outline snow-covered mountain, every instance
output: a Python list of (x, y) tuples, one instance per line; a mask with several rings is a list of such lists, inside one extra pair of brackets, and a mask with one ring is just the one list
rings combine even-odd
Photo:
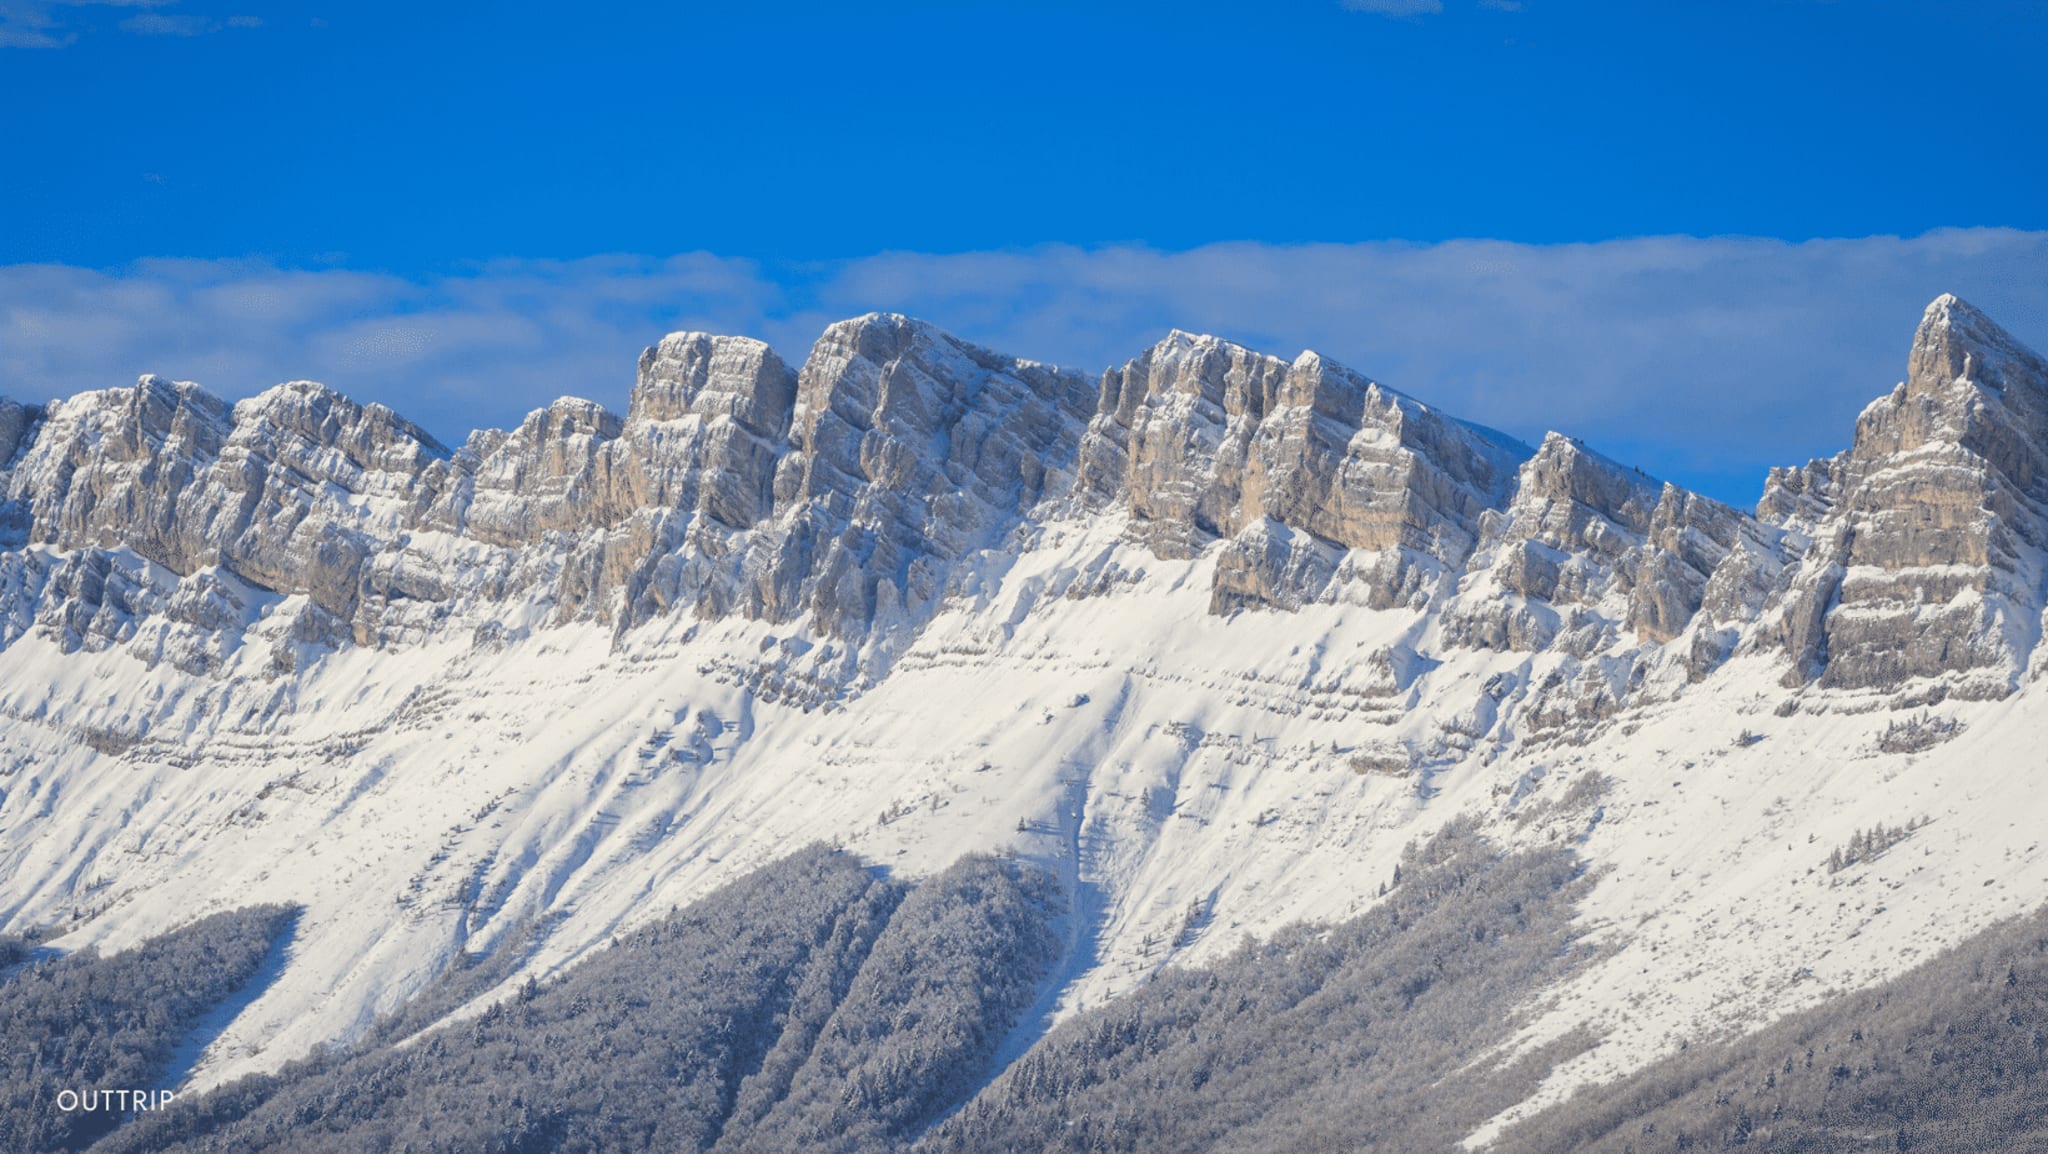
[[(829, 327), (798, 371), (755, 340), (676, 333), (645, 353), (626, 415), (568, 398), (451, 450), (392, 412), (298, 381), (235, 404), (161, 377), (34, 407), (0, 399), (0, 909), (10, 927), (60, 923), (66, 944), (126, 944), (213, 910), (271, 900), (305, 906), (290, 963), (201, 1060), (199, 1084), (278, 1064), (396, 1007), (461, 952), (538, 939), (524, 973), (553, 971), (628, 928), (817, 838), (926, 874), (975, 849), (1006, 849), (1049, 865), (1080, 897), (1050, 1015), (1102, 1003), (1170, 962), (1205, 958), (1292, 921), (1366, 909), (1409, 841), (1469, 813), (1503, 844), (1571, 841), (1603, 872), (1582, 913), (1610, 950), (1566, 987), (1531, 993), (1528, 1042), (1586, 1026), (1606, 1042), (1558, 1071), (1530, 1106), (1719, 1030), (1765, 1022), (1837, 990), (1875, 982), (2048, 895), (2038, 735), (2048, 731), (2048, 365), (1967, 304), (1944, 295), (1926, 310), (1901, 384), (1866, 408), (1843, 454), (1772, 473), (1754, 515), (1655, 480), (1554, 432), (1537, 448), (1466, 423), (1309, 352), (1291, 362), (1179, 332), (1098, 379), (981, 349), (903, 316), (869, 315)], [(1889, 854), (1829, 870), (1830, 854), (1867, 828), (1914, 827)]]

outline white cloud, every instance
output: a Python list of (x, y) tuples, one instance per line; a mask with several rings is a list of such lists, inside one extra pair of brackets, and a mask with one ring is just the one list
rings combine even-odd
[(1341, 7), (1350, 11), (1369, 13), (1393, 17), (1409, 17), (1442, 13), (1442, 0), (1340, 0)]
[(62, 47), (70, 42), (70, 36), (56, 35), (43, 30), (19, 24), (10, 23), (0, 17), (0, 48), (51, 48)]
[(120, 21), (119, 28), (138, 35), (192, 37), (218, 30), (220, 25), (209, 19), (197, 15), (144, 12)]
[(881, 257), (848, 266), (820, 295), (829, 313), (884, 306), (927, 315), (999, 348), (1092, 366), (1119, 359), (1169, 326), (1215, 332), (1285, 356), (1309, 346), (1457, 414), (1534, 440), (1550, 427), (1572, 432), (1648, 469), (1748, 502), (1768, 465), (1795, 463), (1845, 446), (1857, 411), (1900, 377), (1912, 328), (1927, 300), (1948, 289), (1971, 299), (2038, 347), (2048, 348), (2048, 234), (1984, 230), (1795, 244), (1755, 238), (1652, 238), (1587, 245), (1531, 246), (1477, 240), (1431, 245), (1217, 245), (1178, 254), (1139, 249)]
[[(105, 8), (144, 10), (119, 22), (118, 28), (139, 35), (190, 37), (216, 31), (222, 26), (213, 20), (197, 15), (159, 13), (153, 10), (175, 5), (178, 0), (0, 0), (0, 47), (59, 48), (75, 43), (79, 33), (69, 19), (59, 18), (62, 11)], [(252, 27), (261, 25), (260, 17), (232, 17), (229, 26)]]
[(74, 38), (59, 27), (49, 4), (40, 2), (13, 2), (0, 2), (0, 47), (49, 48), (62, 47)]
[(145, 370), (196, 380), (236, 397), (304, 376), (389, 404), (454, 442), (478, 425), (506, 425), (559, 394), (584, 395), (623, 410), (639, 349), (682, 327), (765, 337), (796, 363), (829, 321), (877, 309), (910, 312), (1001, 351), (1097, 370), (1132, 357), (1173, 327), (1216, 333), (1286, 357), (1312, 347), (1454, 414), (1534, 440), (1550, 427), (1570, 432), (1631, 463), (1742, 503), (1755, 499), (1765, 469), (1843, 448), (1859, 408), (1900, 379), (1913, 326), (1927, 300), (1946, 290), (1970, 299), (2035, 347), (2048, 349), (2048, 233), (1949, 229), (1919, 237), (1808, 241), (1667, 237), (1548, 247), (1489, 241), (1283, 246), (1233, 242), (1186, 251), (1060, 247), (958, 254), (890, 253), (831, 265), (781, 269), (710, 255), (493, 262), (452, 275), (412, 279), (344, 270), (286, 270), (248, 262), (150, 261), (111, 271), (51, 266), (0, 266), (0, 394), (37, 399), (128, 382)]

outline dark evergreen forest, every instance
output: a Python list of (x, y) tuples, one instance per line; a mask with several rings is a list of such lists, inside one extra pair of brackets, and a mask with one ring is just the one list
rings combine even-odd
[(28, 960), (29, 944), (20, 938), (0, 944), (0, 956), (18, 965), (0, 985), (0, 1150), (25, 1154), (82, 1149), (120, 1123), (123, 1111), (103, 1106), (98, 1110), (59, 1109), (61, 1093), (113, 1088), (157, 1090), (175, 1083), (184, 1073), (171, 1067), (179, 1046), (188, 1041), (206, 1014), (253, 983), (268, 965), (280, 964), (297, 910), (266, 905), (213, 915), (127, 951), (102, 958), (92, 949), (42, 961)]
[[(34, 960), (33, 941), (0, 942), (11, 967), (0, 982), (0, 1147), (10, 1151), (437, 1151), (488, 1154), (549, 1151), (1325, 1151), (1440, 1152), (1531, 1090), (1553, 1064), (1594, 1043), (1582, 1037), (1502, 1060), (1518, 1008), (1590, 955), (1575, 937), (1573, 906), (1589, 880), (1566, 848), (1501, 854), (1462, 822), (1406, 852), (1396, 883), (1370, 913), (1336, 926), (1300, 926), (1203, 968), (1171, 968), (1126, 997), (1066, 1020), (1000, 1072), (995, 1054), (1059, 962), (1065, 896), (1049, 877), (1011, 861), (972, 856), (935, 877), (905, 883), (824, 846), (804, 849), (600, 950), (555, 978), (490, 1002), (545, 927), (527, 927), (488, 956), (466, 960), (357, 1043), (130, 1118), (55, 1112), (56, 1089), (83, 1084), (159, 1085), (205, 1011), (255, 984), (288, 939), (293, 911), (267, 908), (214, 916), (121, 955)], [(1652, 1154), (1693, 1149), (1978, 1151), (2048, 1149), (2048, 914), (2003, 924), (1882, 987), (1837, 997), (1745, 1038), (1697, 1041), (1672, 1058), (1614, 1084), (1592, 1088), (1506, 1132), (1491, 1148), (1509, 1154)]]
[(1995, 928), (1875, 989), (1840, 995), (1743, 1039), (1688, 1046), (1682, 1053), (1618, 1083), (1589, 1089), (1507, 1134), (1502, 1150), (1639, 1154), (1733, 1148), (1818, 1154), (1842, 1151), (1991, 1152), (2048, 1151), (2048, 914), (2040, 913)]
[(1570, 916), (1581, 873), (1574, 855), (1562, 849), (1499, 856), (1464, 823), (1458, 823), (1405, 855), (1397, 883), (1373, 912), (1335, 927), (1302, 927), (1263, 944), (1247, 945), (1217, 967), (1169, 970), (1130, 996), (1065, 1022), (962, 1110), (928, 1136), (923, 1146), (936, 1151), (1259, 1151), (1446, 1150), (1482, 1121), (1522, 1098), (1554, 1061), (1584, 1046), (1576, 1039), (1508, 1065), (1479, 1060), (1511, 1031), (1511, 1013), (1528, 994), (1561, 976), (1576, 958)]
[[(108, 1151), (412, 1151), (881, 1150), (900, 1148), (932, 1119), (973, 1091), (1003, 1038), (1057, 961), (1061, 894), (1045, 875), (989, 857), (972, 857), (915, 886), (888, 879), (844, 854), (813, 846), (601, 950), (560, 977), (470, 1016), (406, 1037), (388, 1025), (352, 1051), (314, 1058), (275, 1075), (248, 1079), (126, 1126), (101, 1146)], [(451, 979), (474, 987), (476, 972)]]

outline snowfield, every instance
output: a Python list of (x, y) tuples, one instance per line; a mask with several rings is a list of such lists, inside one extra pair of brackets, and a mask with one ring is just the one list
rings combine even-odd
[[(1742, 1028), (1897, 973), (1999, 918), (2033, 909), (2048, 892), (2048, 804), (2032, 779), (2047, 722), (2036, 690), (1997, 703), (1945, 702), (1928, 712), (1962, 722), (1956, 737), (1922, 753), (1881, 754), (1877, 743), (1901, 714), (1868, 697), (1783, 690), (1777, 662), (1740, 659), (1703, 686), (1538, 745), (1515, 740), (1513, 686), (1543, 676), (1545, 658), (1474, 650), (1425, 661), (1391, 700), (1369, 657), (1412, 636), (1414, 614), (1347, 607), (1209, 617), (1202, 560), (1167, 564), (1128, 546), (1108, 524), (1047, 537), (922, 631), (882, 683), (838, 709), (804, 709), (763, 700), (802, 632), (738, 622), (677, 624), (614, 651), (607, 630), (569, 625), (494, 645), (437, 641), (395, 653), (343, 649), (291, 678), (197, 678), (114, 651), (66, 655), (31, 637), (0, 652), (5, 908), (22, 925), (86, 918), (56, 946), (118, 948), (209, 912), (265, 900), (307, 906), (286, 971), (227, 1031), (192, 1075), (195, 1088), (281, 1063), (395, 1008), (461, 950), (483, 950), (528, 917), (557, 919), (526, 972), (549, 973), (620, 932), (814, 839), (836, 842), (876, 862), (926, 874), (973, 850), (1006, 849), (1050, 867), (1077, 889), (1088, 921), (1057, 1001), (1061, 1014), (1112, 998), (1170, 961), (1198, 960), (1297, 919), (1336, 919), (1369, 906), (1405, 844), (1469, 810), (1501, 841), (1574, 839), (1600, 878), (1585, 913), (1612, 954), (1531, 1005), (1530, 1041), (1588, 1024), (1605, 1044), (1556, 1073), (1546, 1094), (1625, 1072), (1688, 1041)], [(1827, 854), (1865, 827), (1933, 819), (1877, 860), (1830, 875)], [(1590, 820), (1518, 820), (1594, 773), (1612, 782)], [(1417, 772), (1358, 771), (1360, 754), (1401, 748), (1431, 751)], [(87, 734), (144, 723), (150, 736), (127, 749), (95, 748)], [(1112, 565), (1133, 576), (1094, 596), (1070, 595)]]

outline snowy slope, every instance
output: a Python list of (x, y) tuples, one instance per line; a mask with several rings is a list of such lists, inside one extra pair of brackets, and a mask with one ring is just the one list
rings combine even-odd
[[(63, 923), (61, 946), (129, 943), (212, 910), (270, 900), (307, 906), (286, 970), (200, 1061), (198, 1085), (278, 1064), (392, 1009), (454, 957), (544, 926), (527, 972), (559, 969), (619, 931), (816, 838), (920, 874), (976, 849), (1007, 849), (1051, 866), (1082, 898), (1055, 1013), (1101, 1003), (1171, 962), (1203, 959), (1288, 922), (1366, 909), (1407, 841), (1472, 812), (1503, 842), (1573, 840), (1602, 876), (1584, 913), (1611, 951), (1571, 985), (1532, 999), (1526, 1041), (1587, 1025), (1606, 1041), (1555, 1076), (1540, 1101), (1713, 1032), (1752, 1024), (1894, 973), (2048, 894), (2037, 737), (2044, 729), (2042, 478), (2048, 375), (1966, 306), (1943, 297), (1921, 328), (1909, 380), (1841, 458), (1776, 475), (1757, 518), (1650, 481), (1557, 436), (1535, 450), (1456, 422), (1313, 356), (1287, 362), (1180, 333), (1091, 389), (1073, 375), (979, 350), (900, 317), (835, 325), (799, 375), (753, 344), (674, 337), (649, 353), (628, 419), (563, 403), (449, 454), (394, 418), (300, 386), (229, 410), (168, 382), (74, 399), (0, 428), (8, 501), (0, 509), (0, 910), (9, 925)], [(1828, 856), (1862, 830), (1932, 819), (1876, 859), (1830, 873)], [(1961, 550), (1903, 528), (1919, 515), (1965, 531)], [(1910, 643), (1921, 628), (1969, 639), (1926, 660)], [(2009, 436), (1971, 419), (1995, 391)], [(1885, 636), (1904, 637), (1905, 665), (1875, 661)]]

